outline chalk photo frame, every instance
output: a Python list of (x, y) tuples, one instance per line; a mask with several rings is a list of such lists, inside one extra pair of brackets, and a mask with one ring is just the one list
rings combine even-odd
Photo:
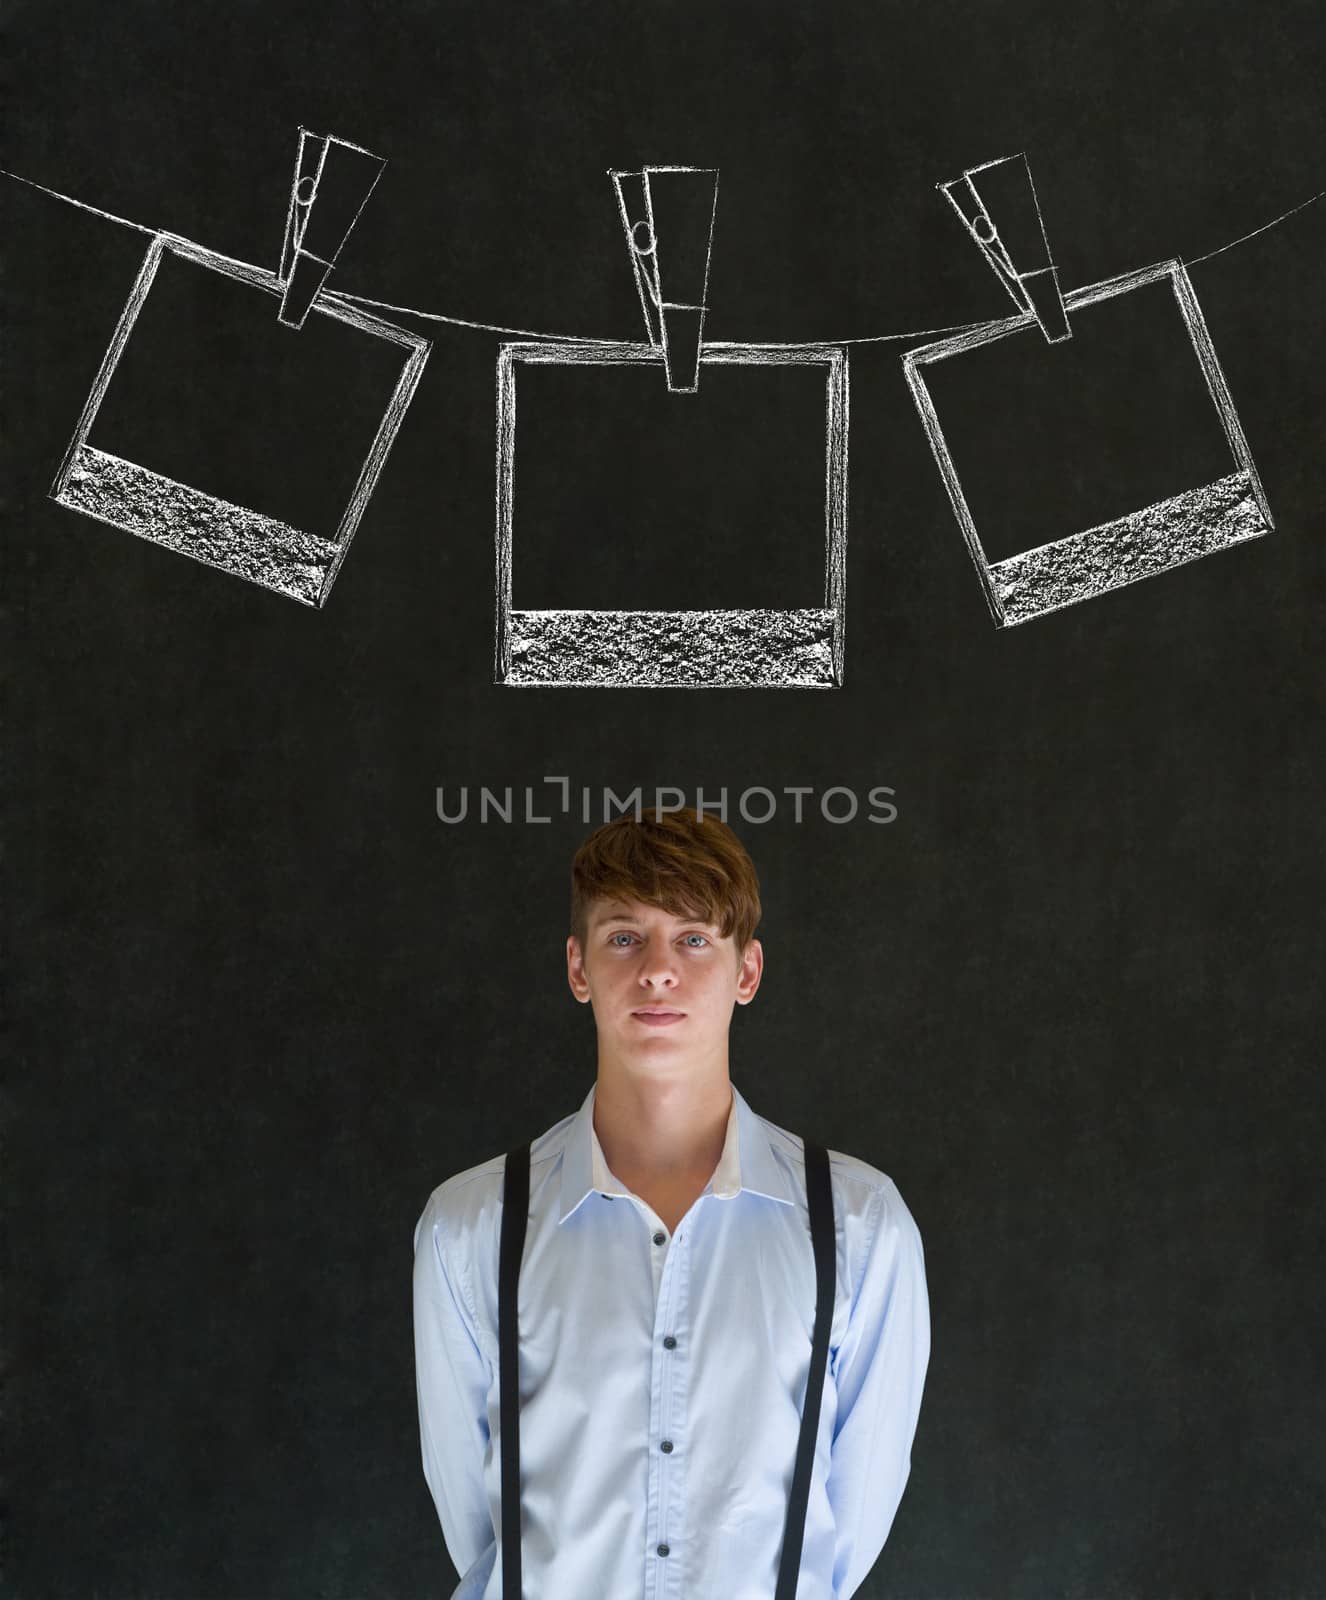
[(511, 603), (515, 474), (516, 375), (519, 365), (656, 365), (663, 382), (664, 350), (645, 343), (589, 345), (530, 341), (502, 345), (497, 366), (496, 683), (514, 686), (832, 688), (843, 682), (849, 395), (847, 348), (839, 345), (787, 346), (714, 342), (702, 346), (699, 367), (794, 365), (824, 367), (826, 424), (823, 606), (810, 608), (647, 610), (515, 609)]
[(89, 436), (108, 387), (167, 252), (273, 296), (273, 321), (285, 287), (276, 274), (213, 252), (175, 235), (159, 234), (153, 238), (102, 361), (72, 439), (49, 494), (58, 504), (318, 609), (325, 604), (414, 393), (431, 348), (429, 340), (322, 293), (313, 301), (312, 314), (323, 315), (402, 348), (408, 355), (335, 532), (329, 536), (301, 530), (288, 523), (192, 487), (88, 444)]
[(903, 361), (905, 375), (997, 627), (1012, 626), (1121, 587), (1263, 535), (1274, 527), (1270, 509), (1188, 274), (1181, 261), (1172, 260), (1083, 287), (1064, 296), (1065, 310), (1070, 314), (1167, 279), (1233, 459), (1235, 472), (1132, 512), (999, 560), (988, 559), (923, 373), (925, 367), (1014, 336), (1042, 337), (1030, 312), (990, 323), (908, 352)]

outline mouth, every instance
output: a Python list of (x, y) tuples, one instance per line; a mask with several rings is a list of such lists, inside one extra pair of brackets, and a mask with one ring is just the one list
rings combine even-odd
[(655, 1027), (672, 1025), (683, 1020), (685, 1013), (668, 1008), (641, 1008), (630, 1013), (634, 1018), (646, 1025)]

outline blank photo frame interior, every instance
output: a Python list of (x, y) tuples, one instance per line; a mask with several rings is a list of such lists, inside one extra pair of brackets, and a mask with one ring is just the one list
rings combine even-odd
[[(89, 444), (89, 436), (107, 390), (162, 263), (168, 253), (272, 296), (271, 319), (274, 329), (283, 287), (275, 274), (209, 251), (173, 235), (157, 235), (151, 242), (50, 493), (59, 504), (316, 608), (324, 605), (418, 383), (431, 345), (426, 339), (330, 297), (320, 295), (311, 307), (314, 316), (333, 319), (409, 353), (338, 523), (326, 533), (305, 531), (280, 519), (195, 488)], [(303, 333), (282, 329), (295, 352)], [(220, 416), (216, 426), (224, 429), (229, 419)]]
[[(824, 508), (822, 526), (805, 530), (823, 549), (822, 595), (819, 605), (684, 610), (516, 609), (512, 603), (517, 368), (521, 366), (653, 366), (663, 387), (663, 350), (648, 344), (575, 345), (563, 342), (525, 342), (503, 345), (497, 365), (498, 452), (497, 475), (495, 682), (520, 686), (837, 687), (843, 680), (847, 498), (848, 364), (845, 347), (706, 343), (701, 350), (700, 367), (819, 366), (825, 378)], [(538, 518), (539, 508), (522, 504), (522, 516)], [(693, 397), (681, 395), (669, 404), (690, 405)]]
[[(1176, 259), (1079, 289), (1063, 297), (1074, 338), (1050, 346), (1029, 313), (985, 325), (911, 351), (904, 358), (905, 373), (953, 508), (981, 580), (996, 626), (1015, 625), (1265, 534), (1273, 525), (1270, 510), (1198, 303), (1183, 264)], [(1210, 427), (1218, 453), (1227, 449), (1232, 469), (1120, 515), (1112, 506), (1110, 519), (992, 560), (980, 533), (925, 377), (925, 369), (1006, 340), (1022, 340), (1021, 356), (1053, 373), (1053, 364), (1080, 345), (1082, 357), (1107, 354), (1113, 324), (1099, 323), (1100, 309), (1122, 297), (1167, 281), (1223, 436), (1223, 445)], [(1036, 496), (1041, 479), (1057, 470), (1053, 450), (1035, 435), (1007, 464), (1003, 489), (1009, 499)], [(1157, 424), (1150, 441), (1161, 453), (1169, 447), (1169, 429)], [(1139, 404), (1154, 373), (1135, 373)], [(997, 401), (984, 413), (994, 427), (999, 422)], [(1039, 413), (1047, 428), (1053, 422), (1051, 401)]]

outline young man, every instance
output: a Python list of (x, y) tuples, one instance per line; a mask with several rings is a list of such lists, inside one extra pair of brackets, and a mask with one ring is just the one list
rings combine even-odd
[[(810, 1377), (817, 1294), (803, 1140), (757, 1115), (729, 1079), (728, 1032), (734, 1005), (751, 1003), (762, 980), (758, 884), (750, 857), (725, 823), (687, 811), (616, 819), (584, 841), (574, 860), (567, 972), (573, 995), (593, 1008), (598, 1047), (597, 1079), (580, 1108), (531, 1143), (528, 1162), (528, 1212), (518, 1283), (519, 1564), (526, 1600), (773, 1600)], [(818, 1417), (808, 1423), (801, 1559), (790, 1567), (798, 1600), (846, 1600), (861, 1584), (882, 1549), (907, 1479), (929, 1348), (928, 1306), (919, 1233), (892, 1180), (862, 1160), (830, 1150), (820, 1229), (822, 1271), (835, 1278)], [(460, 1579), (452, 1600), (503, 1600), (499, 1275), (506, 1159), (500, 1156), (448, 1179), (432, 1194), (415, 1230), (414, 1313), (423, 1468)]]

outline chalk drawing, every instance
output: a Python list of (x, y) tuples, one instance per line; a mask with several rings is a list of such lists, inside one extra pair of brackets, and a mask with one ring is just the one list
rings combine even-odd
[(823, 605), (814, 608), (657, 611), (515, 610), (512, 604), (512, 577), (518, 368), (522, 365), (585, 365), (666, 364), (661, 344), (571, 345), (560, 342), (519, 342), (502, 345), (497, 365), (496, 620), (495, 681), (523, 686), (837, 687), (843, 681), (849, 388), (847, 352), (843, 348), (705, 343), (697, 365), (816, 365), (824, 367), (826, 388), (824, 571)]
[[(314, 137), (302, 129), (278, 273), (214, 252), (169, 232), (154, 233), (49, 494), (63, 506), (314, 607), (324, 606), (417, 386), (431, 347), (426, 339), (324, 292), (325, 281), (383, 165), (380, 159), (338, 140)], [(325, 534), (310, 532), (174, 480), (91, 445), (88, 436), (166, 252), (277, 298), (279, 320), (291, 328), (301, 328), (309, 314), (326, 316), (409, 352), (337, 528)]]
[[(996, 625), (1015, 625), (1266, 534), (1273, 526), (1270, 510), (1227, 384), (1185, 267), (1178, 259), (1120, 275), (1063, 295), (1045, 236), (1044, 223), (1024, 155), (969, 169), (962, 179), (939, 185), (1020, 311), (1019, 315), (966, 329), (949, 338), (913, 349), (902, 358), (905, 375)], [(1003, 560), (988, 559), (924, 375), (925, 367), (1037, 329), (1051, 345), (1071, 338), (1073, 315), (1167, 279), (1230, 450), (1230, 473)]]

